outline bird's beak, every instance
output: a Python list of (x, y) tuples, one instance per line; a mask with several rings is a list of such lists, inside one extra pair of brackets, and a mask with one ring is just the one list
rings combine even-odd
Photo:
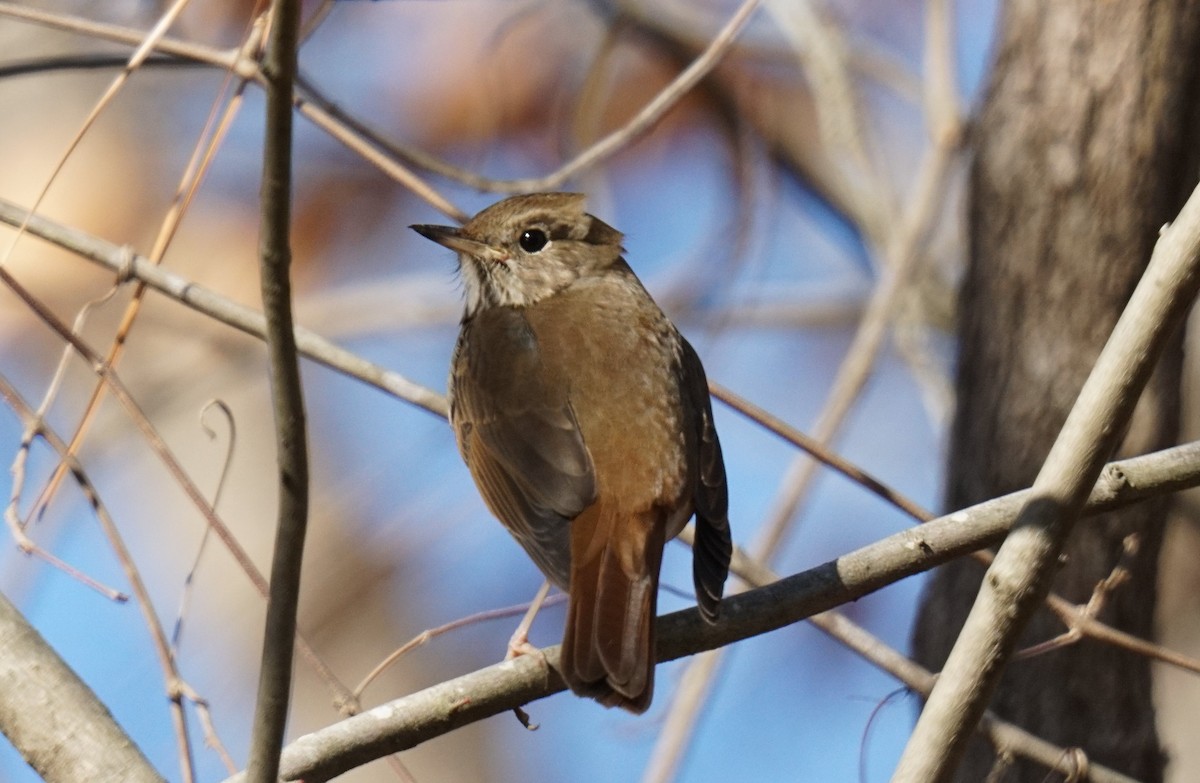
[(463, 236), (461, 230), (455, 227), (436, 225), (419, 224), (409, 226), (415, 231), (428, 239), (453, 250), (482, 260), (501, 261), (507, 260), (507, 256), (485, 243)]

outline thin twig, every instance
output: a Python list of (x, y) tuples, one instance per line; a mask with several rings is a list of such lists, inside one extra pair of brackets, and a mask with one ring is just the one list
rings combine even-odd
[[(127, 55), (107, 53), (69, 53), (60, 55), (41, 56), (24, 60), (8, 61), (0, 67), (0, 80), (37, 74), (70, 71), (110, 70), (116, 68), (126, 68), (129, 59)], [(203, 68), (206, 64), (162, 54), (157, 54), (142, 60), (141, 68)]]
[(231, 774), (237, 772), (237, 765), (220, 739), (213, 721), (207, 700), (194, 691), (186, 682), (180, 682), (183, 695), (193, 704), (200, 722), (205, 739), (205, 744), (216, 752), (222, 763)]
[(910, 499), (839, 455), (824, 444), (788, 424), (778, 417), (725, 387), (710, 381), (709, 388), (713, 397), (719, 400), (737, 412), (805, 452), (811, 458), (842, 475), (920, 522), (933, 518), (926, 510)]
[(263, 72), (268, 84), (261, 196), (260, 273), (269, 360), (278, 470), (278, 506), (262, 655), (247, 774), (250, 783), (275, 783), (278, 777), (280, 752), (286, 727), (292, 686), (292, 668), (302, 561), (308, 520), (309, 476), (306, 423), (292, 313), (290, 228), (291, 224), (293, 120), (292, 92), (296, 73), (301, 9), (299, 0), (273, 0)]
[[(225, 452), (211, 502), (211, 506), (215, 511), (218, 507), (228, 476), (236, 446), (237, 434), (236, 421), (229, 407), (224, 401), (218, 399), (209, 401), (201, 410), (199, 423), (206, 435), (211, 439), (216, 439), (217, 433), (204, 422), (204, 416), (210, 410), (219, 410), (227, 423), (228, 435)], [(196, 575), (212, 531), (211, 527), (205, 525), (191, 565), (185, 576), (181, 590), (175, 625), (172, 632), (171, 641), (173, 653), (177, 655), (181, 643), (184, 624)]]
[[(107, 40), (139, 48), (146, 39), (146, 32), (120, 25), (89, 20), (76, 15), (55, 13), (4, 0), (0, 0), (0, 16), (19, 20), (102, 40)], [(236, 50), (220, 50), (203, 44), (184, 41), (163, 35), (155, 40), (151, 48), (176, 57), (225, 69), (233, 69), (241, 76), (252, 78), (258, 77), (258, 65), (251, 61), (240, 59)]]
[(147, 588), (124, 540), (95, 487), (78, 461), (69, 453), (66, 443), (43, 421), (41, 417), (7, 381), (0, 375), (0, 396), (21, 419), (27, 430), (36, 430), (66, 463), (92, 509), (130, 584), (132, 592), (148, 629), (163, 673), (165, 689), (171, 708), (172, 720), (179, 744), (181, 774), (186, 782), (194, 779), (194, 761), (187, 733), (186, 716), (182, 703), (181, 677), (164, 630), (155, 610)]
[[(8, 287), (38, 319), (75, 350), (107, 384), (113, 397), (120, 405), (152, 451), (198, 511), (217, 534), (260, 595), (267, 596), (267, 582), (244, 548), (208, 503), (203, 494), (188, 475), (115, 370), (104, 363), (101, 355), (76, 335), (43, 303), (26, 288), (4, 267), (0, 265), (0, 283)], [(302, 634), (297, 633), (297, 643), (303, 655), (339, 702), (349, 697), (349, 692)], [(38, 219), (30, 219), (31, 226)]]
[[(608, 134), (550, 173), (539, 177), (502, 180), (483, 177), (443, 163), (432, 156), (413, 149), (393, 144), (341, 110), (311, 85), (302, 82), (302, 94), (308, 99), (300, 104), (300, 111), (341, 141), (351, 136), (368, 140), (375, 148), (386, 152), (391, 157), (379, 157), (378, 151), (369, 158), (395, 176), (401, 172), (407, 177), (417, 178), (412, 172), (395, 164), (395, 159), (410, 161), (424, 168), (480, 190), (495, 192), (530, 192), (555, 189), (586, 170), (596, 167), (656, 125), (673, 107), (711, 72), (727, 53), (759, 5), (761, 0), (744, 0), (735, 12), (690, 65), (685, 69), (624, 125)], [(443, 212), (460, 220), (466, 217), (461, 213), (455, 215), (442, 208)], [(308, 115), (308, 107), (317, 107), (320, 112)], [(409, 181), (397, 179), (410, 188)]]
[[(837, 611), (830, 610), (809, 618), (810, 623), (878, 668), (890, 674), (916, 693), (927, 695), (935, 683), (936, 676)], [(1068, 762), (1069, 756), (1063, 750), (988, 713), (977, 729), (993, 746), (999, 756), (1009, 753), (1035, 761), (1050, 770), (1068, 775), (1077, 770)], [(748, 584), (757, 587), (778, 580), (778, 576), (760, 563), (739, 555), (732, 565), (738, 576)], [(1132, 779), (1119, 773), (1097, 765), (1091, 765), (1089, 775), (1068, 779), (1090, 780), (1096, 783), (1133, 783)]]
[[(161, 263), (202, 180), (217, 149), (236, 114), (247, 80), (243, 78), (227, 106), (222, 119), (218, 122), (218, 110), (222, 103), (219, 99), (214, 102), (200, 137), (194, 148), (166, 215), (163, 220), (149, 255), (150, 262), (156, 265)], [(139, 315), (147, 286), (139, 280), (124, 311), (105, 358), (107, 366), (115, 367), (119, 364), (130, 332)], [(69, 453), (77, 456), (97, 412), (106, 388), (103, 382), (97, 380), (90, 397), (69, 441)], [(42, 514), (52, 500), (65, 470), (61, 462), (45, 485), (29, 514), (35, 517)], [(251, 22), (243, 42), (241, 57), (249, 57), (261, 47), (262, 28)], [(54, 397), (52, 386), (44, 396), (40, 409), (46, 409)], [(221, 92), (227, 90), (234, 77), (233, 70), (227, 70)], [(64, 367), (72, 348), (65, 346), (60, 367)]]
[[(37, 408), (36, 415), (39, 421), (45, 418), (58, 394), (66, 375), (71, 360), (75, 354), (69, 345), (64, 344), (54, 372)], [(60, 461), (47, 482), (47, 488), (43, 489), (31, 507), (29, 513), (20, 523), (23, 531), (33, 519), (40, 518), (48, 503), (46, 498), (53, 490), (48, 488), (56, 487), (66, 470), (65, 464)], [(120, 288), (119, 282), (114, 282), (103, 295), (86, 303), (78, 312), (72, 326), (73, 334), (82, 334), (92, 310), (110, 301)], [(78, 452), (77, 448), (70, 448), (69, 453), (75, 456)], [(104, 384), (98, 382), (99, 387)]]
[(1089, 615), (1080, 607), (1072, 605), (1060, 598), (1052, 595), (1046, 599), (1049, 605), (1069, 627), (1078, 629), (1082, 635), (1095, 640), (1125, 649), (1186, 671), (1200, 674), (1200, 660), (1137, 637), (1106, 624)]
[[(298, 112), (368, 162), (444, 214), (462, 222), (467, 216), (416, 174), (382, 151), (373, 143), (356, 130), (332, 115), (300, 91), (293, 98)], [(101, 39), (136, 46), (143, 41), (144, 33), (127, 27), (81, 19), (74, 16), (43, 11), (0, 0), (0, 15)], [(155, 43), (155, 49), (167, 54), (230, 71), (261, 86), (266, 84), (257, 61), (245, 56), (239, 50), (222, 50), (203, 44), (175, 39), (165, 36)]]
[[(434, 638), (461, 628), (492, 620), (516, 616), (527, 612), (531, 606), (531, 602), (488, 610), (454, 620), (433, 628), (425, 630), (392, 652), (378, 664), (354, 687), (353, 694), (356, 700), (360, 698), (367, 687), (384, 672), (405, 655), (415, 649), (426, 644)], [(565, 601), (566, 595), (561, 593), (543, 600), (542, 606), (550, 606)]]
[[(126, 65), (97, 100), (55, 164), (35, 198), (30, 214), (34, 213), (45, 198), (66, 164), (89, 131), (147, 57), (151, 55), (157, 42), (163, 37), (186, 7), (188, 0), (175, 0), (158, 19), (153, 28), (141, 36)], [(98, 510), (97, 515), (129, 579), (158, 648), (161, 629), (147, 596), (138, 595), (144, 588), (140, 581), (140, 576), (113, 525)], [(186, 716), (178, 695), (171, 692), (172, 714), (178, 748), (181, 773), (184, 783), (194, 781), (194, 761), (186, 724)], [(23, 225), (19, 227), (0, 259), (0, 265), (7, 263), (26, 230)], [(170, 658), (169, 647), (157, 650), (165, 668), (171, 669), (174, 665)], [(53, 382), (39, 410), (43, 411), (49, 408), (57, 385)], [(172, 683), (178, 679), (174, 674), (168, 674), (168, 691), (173, 691)], [(62, 467), (56, 469), (51, 481), (56, 483), (63, 473)]]
[[(28, 232), (73, 252), (84, 259), (103, 266), (122, 276), (138, 280), (164, 295), (220, 322), (261, 339), (265, 336), (265, 320), (261, 313), (224, 297), (181, 276), (158, 267), (150, 260), (97, 237), (40, 216), (29, 216), (28, 212), (0, 197), (0, 221), (11, 225), (26, 222)], [(448, 407), (443, 396), (396, 373), (372, 364), (299, 325), (296, 329), (297, 346), (306, 357), (363, 381), (442, 418), (448, 415)]]
[[(48, 392), (43, 402), (24, 430), (10, 469), (12, 480), (9, 501), (4, 513), (5, 521), (19, 550), (28, 555), (37, 557), (88, 587), (115, 601), (124, 602), (129, 598), (125, 593), (102, 583), (62, 560), (42, 547), (26, 533), (27, 521), (21, 518), (20, 503), (26, 482), (28, 458), (35, 439), (40, 436), (45, 414), (45, 401), (54, 395)], [(73, 333), (79, 334), (92, 307), (109, 299), (117, 291), (114, 285), (104, 296), (90, 302), (82, 308), (72, 328)], [(65, 374), (68, 359), (72, 354), (68, 347), (64, 352), (49, 385), (50, 389), (57, 388)]]

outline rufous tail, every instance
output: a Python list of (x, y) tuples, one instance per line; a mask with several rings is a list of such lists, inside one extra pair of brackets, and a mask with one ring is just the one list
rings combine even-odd
[(659, 567), (663, 552), (665, 520), (660, 512), (652, 509), (641, 514), (625, 515), (608, 514), (598, 501), (572, 521), (572, 568), (570, 577), (569, 604), (561, 658), (563, 678), (574, 692), (596, 699), (606, 706), (616, 706), (642, 714), (652, 702), (655, 660), (655, 624)]

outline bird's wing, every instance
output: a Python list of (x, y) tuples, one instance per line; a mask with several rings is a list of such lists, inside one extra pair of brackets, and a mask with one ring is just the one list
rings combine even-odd
[(699, 607), (706, 619), (715, 621), (733, 550), (728, 515), (728, 488), (721, 447), (714, 424), (707, 380), (701, 361), (690, 344), (681, 337), (682, 347), (683, 402), (685, 407), (685, 418), (694, 438), (696, 461), (695, 470), (696, 480), (693, 500), (696, 523), (693, 563), (693, 574)]
[(542, 365), (535, 337), (521, 312), (507, 308), (492, 308), (478, 314), (465, 327), (456, 353), (452, 380), (453, 396), (451, 416), (461, 451), (488, 506), (510, 530), (544, 572), (565, 589), (569, 571), (569, 522), (596, 498), (593, 465), (571, 406), (567, 385)]

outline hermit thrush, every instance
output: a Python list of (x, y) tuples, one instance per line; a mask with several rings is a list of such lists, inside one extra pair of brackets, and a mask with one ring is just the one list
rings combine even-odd
[(692, 574), (703, 617), (715, 621), (731, 554), (726, 477), (703, 368), (694, 350), (657, 306), (623, 258), (622, 234), (585, 211), (582, 194), (544, 193), (508, 198), (482, 211), (461, 228), (413, 225), (420, 234), (457, 252), (467, 301), (450, 373), (450, 418), (460, 451), (486, 503), (550, 580), (570, 594), (561, 661), (563, 678), (575, 692), (640, 713), (648, 707), (653, 696), (654, 624), (660, 563), (665, 542), (679, 533), (694, 513), (697, 521)]

